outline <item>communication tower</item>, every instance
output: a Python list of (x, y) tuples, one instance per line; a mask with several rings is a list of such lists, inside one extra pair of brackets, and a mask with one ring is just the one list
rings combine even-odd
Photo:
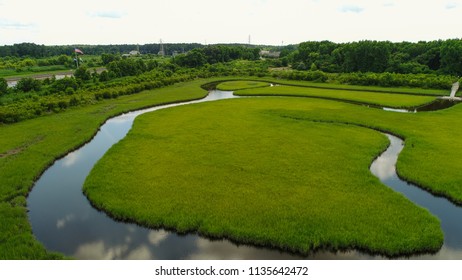
[(159, 50), (158, 55), (163, 56), (165, 56), (165, 52), (163, 42), (161, 38), (159, 42), (160, 46), (160, 52)]

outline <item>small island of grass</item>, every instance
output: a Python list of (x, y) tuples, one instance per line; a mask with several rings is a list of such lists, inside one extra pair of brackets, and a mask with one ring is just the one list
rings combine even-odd
[(119, 219), (133, 221), (147, 226), (171, 228), (181, 232), (197, 231), (201, 234), (217, 238), (225, 237), (240, 243), (261, 245), (306, 254), (318, 249), (338, 250), (345, 249), (358, 249), (376, 254), (391, 256), (439, 250), (444, 240), (439, 221), (427, 211), (415, 205), (379, 182), (369, 171), (370, 162), (389, 144), (386, 137), (370, 129), (338, 123), (323, 123), (288, 117), (288, 112), (313, 113), (324, 111), (327, 115), (344, 110), (375, 110), (343, 103), (302, 98), (260, 98), (220, 101), (173, 108), (144, 115), (138, 118), (128, 136), (109, 150), (92, 171), (85, 184), (84, 191), (94, 205)]

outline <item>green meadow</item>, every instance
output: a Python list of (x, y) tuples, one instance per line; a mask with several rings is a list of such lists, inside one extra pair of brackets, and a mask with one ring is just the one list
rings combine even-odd
[[(434, 97), (384, 93), (386, 88), (375, 89), (371, 92), (316, 89), (309, 83), (293, 82), (294, 86), (266, 87), (274, 79), (268, 78), (261, 82), (241, 81), (235, 79), (225, 86), (249, 95), (287, 95), (283, 97), (248, 98), (196, 104), (153, 112), (139, 117), (128, 137), (113, 147), (95, 167), (85, 185), (85, 191), (94, 204), (115, 216), (152, 226), (172, 228), (180, 232), (193, 231), (216, 237), (226, 237), (242, 243), (256, 244), (304, 253), (320, 248), (333, 249), (355, 248), (391, 256), (438, 250), (443, 241), (439, 220), (381, 184), (368, 170), (371, 161), (388, 145), (386, 137), (371, 129), (391, 132), (405, 139), (406, 146), (398, 161), (398, 172), (404, 178), (458, 203), (462, 203), (462, 175), (452, 171), (459, 165), (462, 152), (458, 150), (457, 139), (461, 139), (462, 133), (455, 128), (462, 116), (461, 105), (437, 112), (402, 114), (337, 101), (306, 97), (319, 97), (395, 107), (410, 107), (430, 102)], [(0, 147), (0, 259), (36, 259), (63, 258), (60, 254), (49, 252), (34, 238), (27, 216), (26, 196), (41, 173), (57, 158), (89, 141), (103, 122), (110, 117), (131, 110), (155, 105), (200, 98), (207, 94), (200, 85), (225, 79), (216, 78), (177, 84), (164, 88), (97, 102), (92, 105), (73, 108), (63, 112), (0, 127)]]
[[(439, 111), (414, 113), (407, 114), (391, 112), (360, 106), (345, 106), (341, 109), (329, 110), (320, 109), (314, 110), (280, 110), (279, 114), (284, 117), (303, 120), (354, 124), (392, 133), (405, 139), (406, 145), (398, 160), (398, 172), (400, 176), (434, 193), (445, 197), (458, 204), (462, 204), (462, 174), (452, 171), (454, 167), (459, 165), (462, 154), (457, 139), (462, 139), (462, 131), (457, 128), (462, 117), (462, 104)], [(297, 87), (293, 88), (288, 87), (280, 91), (282, 95), (294, 96), (306, 94), (303, 90)], [(238, 91), (239, 94), (258, 95), (266, 90), (270, 91), (277, 87)], [(369, 98), (374, 98), (374, 94), (378, 96), (378, 103), (384, 105), (388, 100), (388, 95), (370, 93)], [(403, 102), (411, 102), (413, 96), (396, 94), (397, 98), (401, 97)], [(349, 93), (340, 93), (340, 95)]]
[(393, 93), (415, 95), (427, 95), (434, 96), (449, 95), (449, 90), (444, 91), (440, 89), (430, 89), (403, 87), (390, 87), (368, 86), (352, 85), (333, 83), (326, 83), (303, 81), (296, 81), (292, 80), (278, 79), (273, 82), (282, 85), (294, 85), (304, 87), (323, 89), (345, 90), (358, 91), (376, 92), (389, 93)]
[(435, 100), (435, 97), (414, 95), (376, 92), (331, 89), (325, 89), (294, 86), (282, 85), (280, 86), (252, 88), (244, 88), (236, 92), (237, 95), (244, 96), (295, 96), (320, 98), (353, 102), (362, 103), (378, 106), (385, 106), (397, 108), (406, 108), (415, 107), (429, 103)]
[(139, 94), (121, 97), (114, 99), (102, 101), (94, 105), (78, 108), (61, 113), (42, 117), (9, 125), (0, 125), (0, 178), (0, 216), (2, 220), (0, 227), (0, 259), (40, 259), (59, 258), (63, 256), (48, 252), (33, 236), (27, 215), (26, 197), (32, 187), (34, 182), (47, 167), (52, 164), (54, 160), (89, 141), (104, 121), (110, 117), (132, 110), (150, 106), (200, 98), (205, 96), (207, 92), (199, 87), (204, 81), (194, 81), (196, 82), (183, 83), (157, 90), (146, 91)]
[[(373, 159), (387, 146), (387, 139), (375, 130), (387, 131), (406, 139), (406, 147), (398, 163), (399, 175), (431, 191), (461, 202), (460, 184), (462, 177), (451, 172), (451, 167), (459, 161), (460, 152), (450, 153), (457, 148), (457, 142), (448, 139), (462, 136), (451, 124), (462, 112), (459, 106), (438, 112), (411, 114), (398, 113), (328, 100), (294, 97), (267, 97), (252, 99), (230, 100), (169, 109), (143, 115), (136, 120), (134, 127), (127, 137), (111, 149), (95, 167), (85, 183), (84, 191), (95, 205), (118, 218), (132, 220), (149, 226), (173, 228), (181, 232), (194, 231), (214, 237), (226, 237), (239, 242), (270, 246), (303, 253), (319, 248), (336, 249), (357, 248), (390, 256), (437, 250), (443, 241), (438, 220), (381, 184), (370, 172), (368, 168)], [(248, 95), (263, 92), (274, 87), (248, 89)], [(361, 98), (379, 96), (378, 102), (386, 102), (383, 94), (370, 93)], [(403, 101), (410, 100), (417, 96), (403, 96)]]
[(266, 82), (252, 81), (240, 80), (236, 80), (238, 81), (230, 81), (221, 83), (217, 85), (217, 89), (219, 90), (226, 91), (232, 91), (244, 89), (250, 89), (255, 88), (266, 87), (270, 86), (270, 83)]

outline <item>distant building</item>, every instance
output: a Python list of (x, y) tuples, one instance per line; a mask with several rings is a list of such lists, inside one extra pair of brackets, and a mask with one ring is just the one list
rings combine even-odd
[(279, 58), (280, 56), (280, 52), (271, 51), (265, 50), (261, 50), (259, 54), (260, 54), (260, 57), (275, 58)]
[(127, 54), (122, 54), (122, 57), (125, 57), (138, 56), (142, 54), (137, 50), (132, 50), (134, 51), (131, 51)]

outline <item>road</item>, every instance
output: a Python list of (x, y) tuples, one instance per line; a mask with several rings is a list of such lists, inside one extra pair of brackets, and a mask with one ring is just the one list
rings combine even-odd
[[(64, 70), (66, 71), (62, 71), (50, 73), (40, 73), (23, 76), (7, 77), (5, 77), (9, 87), (11, 87), (15, 86), (20, 79), (25, 77), (29, 77), (42, 80), (54, 76), (58, 79), (60, 79), (66, 77), (73, 76), (75, 70)], [(98, 74), (106, 70), (106, 68), (104, 67), (98, 67), (100, 68), (95, 68)], [(92, 72), (94, 70), (92, 69), (88, 69)]]

